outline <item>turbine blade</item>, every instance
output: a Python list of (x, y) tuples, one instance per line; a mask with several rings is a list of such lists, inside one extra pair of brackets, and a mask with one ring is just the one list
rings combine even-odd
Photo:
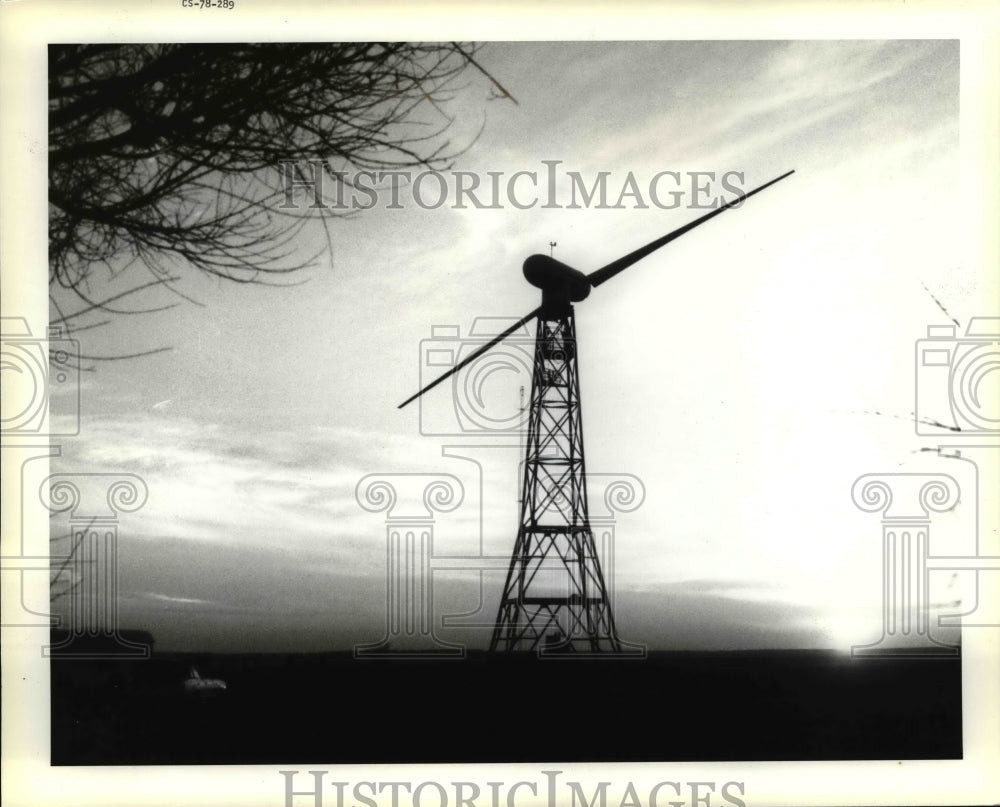
[(541, 306), (525, 316), (520, 320), (466, 357), (442, 375), (428, 384), (397, 407), (401, 409), (411, 402), (442, 382), (457, 372), (484, 353), (501, 342), (539, 314), (543, 310)]
[(694, 221), (636, 250), (589, 274), (587, 278), (593, 288), (595, 288), (631, 266), (651, 253), (732, 207), (736, 206), (748, 198), (794, 173), (792, 170), (749, 192), (741, 194), (736, 198)]

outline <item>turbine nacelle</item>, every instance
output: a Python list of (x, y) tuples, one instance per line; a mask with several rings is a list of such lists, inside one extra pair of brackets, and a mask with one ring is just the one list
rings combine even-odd
[(587, 298), (591, 289), (590, 282), (585, 274), (549, 256), (541, 254), (535, 254), (528, 257), (523, 264), (523, 273), (528, 282), (543, 291), (543, 299), (547, 298), (567, 302), (579, 302)]

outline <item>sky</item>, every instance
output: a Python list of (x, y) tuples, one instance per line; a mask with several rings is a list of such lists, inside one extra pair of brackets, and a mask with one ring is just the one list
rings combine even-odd
[[(449, 106), (454, 142), (469, 145), (452, 167), (487, 180), (488, 172), (538, 172), (539, 192), (520, 179), (517, 207), (505, 198), (497, 209), (456, 208), (452, 191), (438, 209), (424, 209), (406, 192), (402, 209), (375, 208), (330, 223), (328, 252), (288, 289), (232, 284), (186, 272), (179, 288), (195, 301), (159, 313), (117, 317), (110, 327), (79, 333), (84, 350), (97, 355), (170, 346), (152, 357), (104, 363), (81, 377), (81, 434), (65, 442), (53, 472), (138, 474), (149, 488), (148, 503), (119, 522), (120, 625), (151, 630), (161, 650), (278, 651), (345, 649), (381, 638), (386, 622), (386, 513), (363, 508), (358, 483), (384, 476), (401, 491), (391, 517), (420, 515), (422, 484), (444, 477), (462, 493), (451, 511), (433, 513), (435, 617), (476, 612), (466, 623), (495, 619), (503, 571), (447, 568), (444, 557), (509, 557), (517, 526), (518, 431), (499, 434), (456, 426), (455, 387), (443, 385), (403, 411), (396, 406), (431, 377), (426, 351), (470, 343), (475, 318), (519, 318), (539, 303), (519, 270), (524, 257), (542, 251), (586, 273), (699, 216), (691, 172), (710, 172), (709, 196), (726, 196), (722, 175), (747, 190), (794, 168), (795, 174), (663, 249), (592, 293), (576, 310), (592, 519), (606, 519), (602, 486), (623, 478), (640, 491), (635, 508), (614, 513), (613, 601), (620, 636), (653, 649), (838, 648), (874, 641), (881, 632), (881, 521), (852, 502), (853, 481), (866, 473), (948, 473), (974, 491), (974, 468), (925, 450), (950, 441), (951, 432), (915, 434), (913, 416), (947, 420), (947, 393), (930, 378), (915, 404), (915, 384), (936, 368), (916, 367), (915, 345), (931, 326), (988, 315), (996, 278), (964, 259), (957, 41), (487, 43), (477, 58), (517, 101), (498, 99), (487, 78), (475, 75)], [(487, 414), (501, 420), (516, 414), (526, 375), (514, 371), (531, 332), (509, 341), (480, 387)], [(963, 507), (934, 517), (932, 553), (974, 552), (975, 496), (963, 494)], [(647, 206), (628, 195), (620, 209), (571, 205), (572, 171), (590, 185), (605, 171), (612, 205), (632, 175)], [(955, 613), (969, 580), (943, 572), (932, 576), (932, 597), (940, 613)], [(679, 205), (664, 210), (649, 199), (649, 180), (664, 170), (681, 176)], [(489, 640), (484, 628), (438, 627), (439, 639), (481, 649)], [(53, 418), (72, 419), (72, 396), (52, 390)], [(309, 227), (302, 248), (324, 244), (322, 229)], [(548, 164), (556, 167), (556, 186), (546, 185)]]

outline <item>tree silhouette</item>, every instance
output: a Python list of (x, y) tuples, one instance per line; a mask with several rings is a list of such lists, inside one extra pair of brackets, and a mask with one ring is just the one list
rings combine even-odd
[[(459, 88), (458, 80), (470, 66), (487, 76), (506, 98), (511, 96), (475, 61), (475, 47), (455, 43), (390, 43), (310, 44), (124, 44), (52, 45), (49, 51), (49, 288), (68, 290), (78, 308), (68, 312), (53, 299), (53, 319), (76, 330), (105, 323), (80, 324), (96, 313), (122, 313), (122, 301), (155, 286), (169, 286), (185, 265), (238, 282), (266, 282), (310, 263), (295, 250), (295, 237), (310, 217), (345, 215), (341, 209), (282, 209), (284, 189), (279, 166), (287, 161), (321, 160), (333, 183), (345, 181), (343, 171), (445, 168), (463, 149), (449, 144), (447, 105)], [(136, 267), (149, 273), (121, 292), (101, 297), (99, 280)]]

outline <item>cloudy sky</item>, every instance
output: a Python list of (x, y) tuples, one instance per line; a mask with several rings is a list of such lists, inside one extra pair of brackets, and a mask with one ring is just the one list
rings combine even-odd
[[(517, 434), (495, 435), (456, 427), (455, 390), (446, 384), (402, 412), (395, 407), (428, 379), (426, 350), (449, 340), (436, 326), (452, 326), (451, 345), (466, 339), (477, 317), (519, 317), (537, 305), (537, 292), (521, 278), (521, 261), (556, 241), (555, 257), (587, 272), (703, 214), (690, 183), (691, 172), (711, 172), (710, 195), (726, 195), (722, 175), (746, 190), (794, 168), (796, 174), (651, 256), (576, 307), (588, 467), (595, 479), (637, 478), (645, 495), (638, 507), (615, 516), (615, 612), (622, 637), (658, 648), (847, 647), (877, 638), (880, 631), (881, 528), (878, 514), (861, 513), (850, 500), (854, 479), (872, 472), (964, 471), (926, 451), (943, 440), (914, 433), (913, 415), (949, 419), (946, 395), (915, 404), (914, 346), (929, 325), (949, 323), (932, 294), (964, 328), (996, 291), (985, 271), (964, 260), (959, 138), (959, 46), (955, 41), (688, 42), (486, 44), (478, 59), (518, 101), (496, 100), (488, 81), (475, 77), (450, 107), (457, 144), (483, 131), (454, 167), (487, 180), (488, 172), (537, 172), (539, 191), (520, 181), (521, 210), (503, 198), (497, 209), (455, 208), (453, 194), (436, 210), (423, 209), (405, 192), (403, 209), (376, 208), (330, 225), (331, 249), (293, 288), (277, 289), (185, 277), (181, 289), (196, 301), (159, 314), (118, 317), (110, 327), (79, 334), (86, 353), (104, 354), (170, 345), (171, 350), (147, 358), (103, 364), (82, 379), (82, 433), (66, 443), (53, 471), (138, 473), (149, 486), (149, 503), (120, 521), (121, 624), (153, 631), (160, 649), (321, 650), (378, 640), (385, 624), (385, 514), (361, 508), (355, 490), (368, 475), (451, 475), (462, 488), (461, 504), (435, 516), (435, 554), (509, 556), (517, 527)], [(494, 618), (503, 572), (441, 569), (435, 575), (437, 617), (474, 611)], [(646, 207), (627, 195), (620, 209), (571, 206), (571, 171), (590, 184), (605, 171), (611, 206), (633, 175)], [(483, 379), (483, 406), (497, 418), (515, 411), (524, 377), (507, 370)], [(968, 551), (969, 509), (935, 521), (932, 552)], [(658, 208), (647, 195), (652, 177), (676, 171), (682, 183), (659, 188), (684, 192), (675, 209)], [(943, 574), (932, 581), (940, 603), (960, 599), (959, 583)], [(485, 647), (487, 632), (442, 628), (439, 636)], [(556, 186), (548, 187), (545, 161), (558, 161)], [(67, 399), (54, 392), (53, 410), (66, 418)], [(321, 243), (315, 227), (303, 246)]]

